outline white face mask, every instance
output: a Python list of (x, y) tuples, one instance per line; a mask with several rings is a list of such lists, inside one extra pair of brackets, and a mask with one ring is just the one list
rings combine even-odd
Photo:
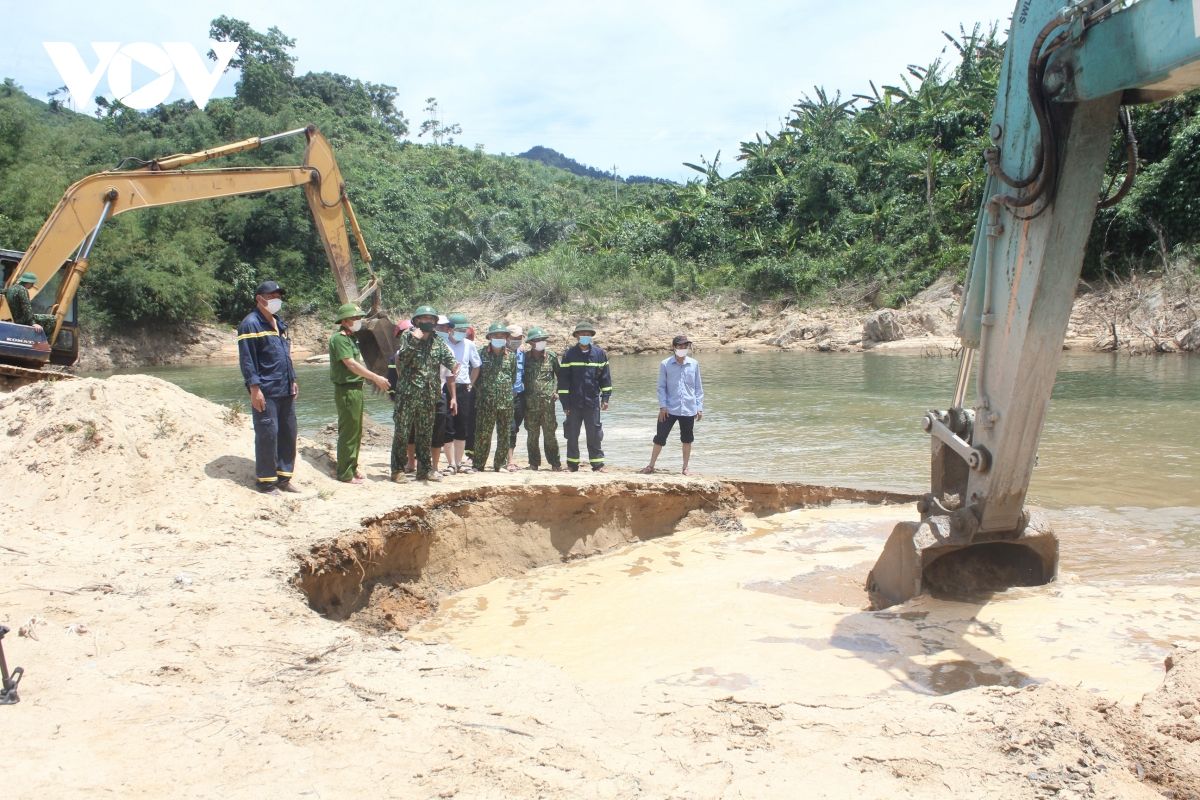
[(535, 350), (540, 352), (545, 350), (548, 344), (544, 341), (538, 341), (533, 344)]
[(266, 304), (268, 311), (272, 314), (276, 314), (282, 309), (282, 300), (279, 298), (268, 299)]
[(357, 319), (352, 322), (350, 329), (351, 332), (357, 332), (361, 330), (362, 326), (362, 319)]
[(688, 353), (688, 349), (675, 349), (675, 354), (678, 358), (682, 358), (686, 357)]

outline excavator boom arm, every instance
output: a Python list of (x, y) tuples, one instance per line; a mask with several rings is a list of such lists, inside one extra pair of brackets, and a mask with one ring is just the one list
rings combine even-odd
[[(9, 278), (10, 286), (26, 271), (37, 276), (37, 288), (44, 287), (67, 262), (68, 272), (60, 287), (52, 310), (60, 319), (72, 300), (87, 269), (89, 251), (102, 224), (111, 217), (133, 210), (302, 186), (334, 277), (341, 302), (359, 302), (373, 294), (372, 315), (380, 314), (379, 289), (373, 275), (365, 291), (360, 293), (352, 260), (347, 224), (348, 220), (364, 262), (371, 261), (345, 190), (343, 180), (329, 143), (313, 126), (274, 136), (252, 139), (197, 153), (171, 156), (136, 170), (97, 173), (74, 183), (66, 192)], [(303, 132), (309, 138), (302, 166), (216, 168), (187, 170), (172, 168), (251, 150), (268, 140)], [(8, 309), (0, 306), (0, 319), (8, 318)]]

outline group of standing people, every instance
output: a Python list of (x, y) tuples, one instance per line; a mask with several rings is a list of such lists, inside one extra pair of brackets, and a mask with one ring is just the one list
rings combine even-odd
[[(385, 377), (366, 367), (357, 340), (364, 314), (356, 304), (346, 303), (336, 311), (337, 329), (329, 339), (329, 365), (338, 417), (337, 479), (355, 485), (365, 480), (358, 463), (363, 426), (363, 388), (367, 382), (392, 396), (394, 430), (390, 461), (390, 479), (433, 481), (486, 469), (490, 453), (493, 470), (518, 470), (513, 454), (520, 425), (525, 425), (529, 469), (539, 469), (544, 461), (555, 472), (564, 468), (557, 440), (557, 405), (564, 409), (565, 469), (576, 472), (584, 463), (597, 473), (606, 471), (601, 413), (608, 409), (613, 390), (610, 364), (605, 350), (595, 343), (596, 326), (582, 321), (573, 330), (574, 343), (560, 356), (549, 347), (545, 329), (494, 322), (486, 328), (484, 343), (476, 345), (472, 326), (466, 314), (439, 315), (433, 307), (424, 304), (396, 328), (397, 342)], [(297, 492), (292, 480), (296, 454), (295, 401), (298, 391), (285, 322), (279, 317), (284, 291), (275, 281), (266, 281), (256, 289), (256, 307), (238, 327), (239, 361), (250, 398), (255, 434), (256, 484), (266, 493)], [(675, 356), (661, 363), (658, 383), (659, 418), (650, 464), (641, 471), (651, 473), (672, 426), (679, 423), (686, 475), (695, 422), (702, 417), (703, 395), (698, 363), (687, 355), (687, 336), (675, 337)], [(581, 457), (579, 434), (584, 433), (588, 458)]]

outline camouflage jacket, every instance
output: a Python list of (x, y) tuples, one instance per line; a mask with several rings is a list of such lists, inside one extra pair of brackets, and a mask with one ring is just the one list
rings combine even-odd
[(12, 321), (18, 324), (31, 325), (35, 322), (32, 303), (25, 285), (18, 284), (6, 289), (3, 293), (7, 301)]
[(553, 351), (548, 349), (543, 352), (543, 358), (538, 358), (530, 352), (525, 356), (524, 384), (527, 400), (541, 400), (553, 402), (557, 399), (557, 379), (560, 366), (558, 355)]
[(416, 397), (429, 399), (432, 404), (436, 398), (440, 388), (439, 365), (453, 371), (457, 364), (448, 346), (432, 332), (419, 340), (413, 338), (411, 330), (406, 330), (400, 336), (399, 345), (392, 362), (395, 366), (395, 379), (394, 390), (396, 399)]
[(486, 344), (478, 348), (481, 364), (479, 376), (476, 383), (477, 403), (487, 403), (498, 408), (511, 407), (516, 371), (516, 354), (506, 349), (497, 355)]

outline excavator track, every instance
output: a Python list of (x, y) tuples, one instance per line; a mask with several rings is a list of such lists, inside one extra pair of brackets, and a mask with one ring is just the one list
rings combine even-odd
[(79, 376), (47, 368), (39, 369), (0, 364), (0, 391), (12, 391), (22, 386), (41, 381), (74, 380)]

